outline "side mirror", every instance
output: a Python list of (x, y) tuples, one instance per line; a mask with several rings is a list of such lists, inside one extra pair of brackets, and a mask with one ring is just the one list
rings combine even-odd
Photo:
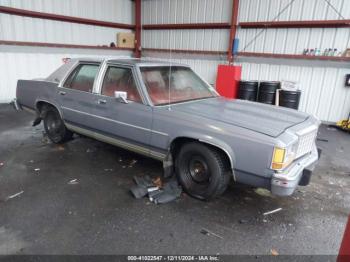
[(118, 101), (122, 103), (128, 104), (126, 103), (128, 103), (127, 98), (127, 92), (121, 91), (115, 91), (114, 95), (117, 100)]

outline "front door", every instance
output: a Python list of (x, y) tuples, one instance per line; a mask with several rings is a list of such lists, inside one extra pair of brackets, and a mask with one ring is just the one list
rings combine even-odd
[[(152, 110), (150, 106), (144, 104), (134, 77), (134, 73), (132, 68), (128, 67), (109, 65), (106, 69), (101, 86), (101, 93), (95, 96), (95, 104), (94, 111), (96, 132), (101, 132), (101, 134), (108, 136), (122, 144), (126, 148), (146, 154), (149, 154), (149, 144), (151, 135), (152, 121)], [(127, 103), (125, 103), (115, 97), (115, 91), (122, 91), (127, 93)]]

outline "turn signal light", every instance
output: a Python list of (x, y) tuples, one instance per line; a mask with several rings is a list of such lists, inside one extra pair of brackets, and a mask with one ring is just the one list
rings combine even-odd
[(285, 158), (285, 152), (286, 150), (281, 148), (277, 148), (277, 146), (274, 150), (273, 161), (272, 160), (273, 165), (275, 162), (276, 164), (280, 163), (282, 164), (284, 162)]

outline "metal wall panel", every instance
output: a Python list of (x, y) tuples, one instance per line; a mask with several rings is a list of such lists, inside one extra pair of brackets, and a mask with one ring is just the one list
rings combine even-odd
[[(2, 78), (0, 84), (0, 102), (8, 102), (15, 97), (15, 90), (17, 79), (29, 79), (48, 76), (52, 72), (62, 63), (61, 59), (64, 57), (91, 57), (100, 55), (117, 57), (115, 56), (126, 55), (131, 56), (133, 52), (127, 51), (121, 51), (74, 49), (40, 48), (30, 47), (0, 46), (0, 70)], [(66, 44), (97, 45), (108, 45), (112, 42), (116, 42), (116, 36), (117, 32), (131, 31), (126, 30), (57, 21), (10, 15), (0, 13), (0, 40), (58, 43)], [(0, 5), (29, 10), (45, 12), (112, 22), (134, 24), (134, 2), (130, 0), (71, 0), (67, 1), (55, 0), (1, 0)]]
[(134, 2), (130, 0), (102, 0), (104, 1), (96, 0), (1, 0), (0, 5), (40, 12), (53, 13), (63, 15), (80, 17), (98, 20), (107, 21), (130, 24), (134, 24)]
[[(238, 29), (238, 36), (240, 43), (239, 51), (252, 52), (277, 53), (288, 54), (301, 54), (305, 48), (314, 49), (319, 47), (322, 51), (327, 48), (336, 48), (340, 51), (343, 51), (350, 46), (350, 32), (349, 28), (328, 28), (324, 29), (320, 28), (302, 28), (300, 29)], [(330, 1), (333, 7), (337, 9), (339, 13), (337, 12), (323, 0), (287, 0), (246, 0), (240, 2), (239, 13), (239, 22), (272, 21), (314, 20), (329, 20), (346, 19), (350, 19), (350, 1), (346, 0), (334, 0)]]
[(118, 29), (80, 24), (71, 23), (25, 17), (3, 14), (0, 13), (0, 39), (4, 40), (38, 42), (71, 44), (94, 45), (108, 45), (112, 42), (116, 42), (116, 36), (118, 32), (130, 31), (131, 30)]
[[(146, 0), (142, 2), (142, 24), (159, 24), (204, 23), (211, 23), (230, 22), (231, 18), (232, 0)], [(228, 49), (229, 35), (229, 30), (225, 29), (215, 30), (142, 30), (142, 46), (146, 48), (173, 48), (173, 49), (226, 51)]]
[(0, 70), (1, 74), (0, 89), (0, 103), (5, 103), (9, 102), (15, 97), (16, 85), (18, 79), (24, 79), (45, 78), (55, 70), (62, 64), (62, 58), (68, 57), (72, 58), (77, 57), (108, 57), (115, 58), (123, 56), (131, 56), (133, 52), (123, 51), (95, 50), (63, 49), (57, 48), (46, 48), (10, 47), (2, 46), (0, 49)]
[[(243, 79), (272, 80), (286, 80), (299, 81), (303, 93), (300, 106), (301, 110), (315, 115), (324, 121), (336, 121), (347, 116), (350, 109), (350, 89), (344, 88), (344, 75), (350, 73), (348, 63), (314, 62), (299, 60), (272, 60), (268, 63), (252, 58), (240, 58), (239, 64), (243, 64)], [(238, 29), (238, 37), (240, 41), (239, 50), (249, 52), (281, 53), (288, 54), (301, 54), (304, 48), (336, 48), (340, 51), (350, 47), (350, 28), (309, 29)], [(232, 0), (209, 1), (201, 0), (144, 0), (143, 5), (143, 23), (148, 24), (177, 23), (224, 22), (230, 22), (232, 6)], [(292, 5), (284, 9), (293, 0), (241, 0), (239, 10), (239, 22), (309, 20), (342, 19), (324, 0), (295, 0)], [(148, 48), (162, 48), (227, 51), (228, 47), (229, 30), (143, 30), (142, 46)], [(223, 59), (213, 57), (197, 56), (182, 57), (178, 54), (171, 57), (173, 61), (189, 64), (204, 78), (211, 84), (215, 84), (217, 65), (227, 62)], [(341, 12), (342, 17), (350, 19), (350, 0), (331, 0), (332, 5)], [(169, 60), (170, 54), (147, 52), (143, 55)]]
[(319, 118), (324, 121), (330, 122), (334, 122), (347, 117), (350, 111), (350, 89), (344, 86), (345, 80), (344, 75), (350, 72), (350, 68), (328, 67), (303, 66), (295, 65), (278, 65), (267, 63), (250, 63), (242, 62), (242, 79), (251, 80), (280, 80), (295, 81), (299, 82), (302, 93), (299, 110), (316, 115)]

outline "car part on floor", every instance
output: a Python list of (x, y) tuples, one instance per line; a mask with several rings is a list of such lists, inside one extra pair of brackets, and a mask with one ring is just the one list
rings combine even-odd
[(336, 128), (340, 129), (347, 132), (350, 132), (350, 112), (347, 120), (343, 120), (336, 123)]
[[(167, 182), (163, 183), (159, 183), (160, 178), (153, 180), (147, 175), (143, 177), (134, 177), (134, 182), (137, 184), (130, 188), (131, 192), (135, 198), (139, 199), (148, 195), (150, 201), (156, 204), (162, 204), (170, 202), (176, 200), (182, 194), (182, 189), (179, 185), (175, 177), (173, 177)], [(159, 185), (161, 184), (161, 188)]]

